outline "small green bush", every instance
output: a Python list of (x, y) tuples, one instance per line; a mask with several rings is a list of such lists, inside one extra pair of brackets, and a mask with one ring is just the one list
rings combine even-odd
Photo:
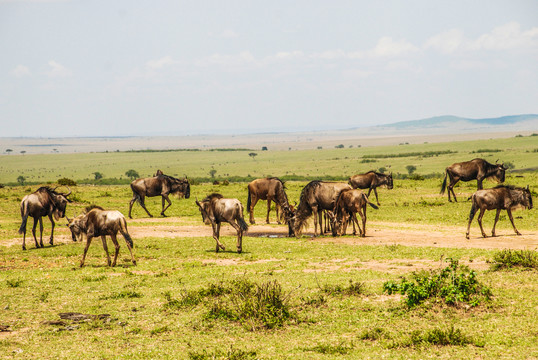
[(490, 289), (486, 286), (481, 284), (476, 278), (476, 273), (466, 267), (459, 265), (457, 260), (453, 259), (449, 259), (450, 265), (443, 269), (428, 271), (413, 272), (411, 281), (403, 278), (399, 284), (393, 281), (385, 282), (383, 286), (385, 292), (390, 295), (394, 293), (399, 293), (406, 296), (405, 301), (408, 307), (412, 307), (418, 305), (428, 298), (438, 298), (448, 305), (456, 305), (460, 303), (465, 303), (471, 306), (475, 306), (479, 305), (481, 301), (487, 301), (491, 299), (492, 293)]
[(206, 349), (201, 352), (189, 352), (187, 357), (191, 360), (205, 360), (222, 359), (239, 360), (256, 359), (257, 351), (246, 351), (239, 349), (235, 349), (231, 346), (228, 351), (217, 350), (213, 352), (208, 352)]
[(527, 268), (532, 269), (538, 269), (538, 252), (534, 250), (514, 250), (506, 249), (495, 253), (493, 257), (493, 261), (491, 265), (491, 269), (495, 271), (503, 269), (509, 269), (515, 267)]
[(340, 355), (344, 355), (349, 353), (354, 347), (353, 343), (351, 343), (348, 347), (345, 343), (341, 343), (337, 345), (327, 344), (320, 344), (308, 349), (304, 349), (307, 351), (312, 351), (317, 352), (322, 354), (333, 355), (339, 354)]
[(453, 325), (449, 328), (445, 329), (436, 328), (425, 331), (416, 330), (411, 333), (408, 339), (402, 340), (404, 341), (394, 343), (389, 346), (390, 348), (401, 347), (421, 346), (425, 345), (446, 346), (461, 346), (472, 345), (480, 347), (485, 345), (479, 341), (475, 340), (469, 336), (464, 334), (460, 329), (456, 329)]

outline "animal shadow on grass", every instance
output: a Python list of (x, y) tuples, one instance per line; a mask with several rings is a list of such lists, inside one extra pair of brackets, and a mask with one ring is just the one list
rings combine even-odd
[(246, 254), (250, 254), (250, 252), (242, 250), (242, 252), (241, 253), (237, 253), (237, 250), (233, 249), (233, 250), (228, 249), (224, 250), (220, 249), (218, 253), (216, 253), (214, 248), (213, 247), (210, 251), (209, 249), (204, 252), (209, 253), (218, 254), (227, 253), (241, 255)]

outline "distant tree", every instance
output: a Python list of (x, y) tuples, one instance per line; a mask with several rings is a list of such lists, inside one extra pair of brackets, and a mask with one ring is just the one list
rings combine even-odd
[(26, 178), (24, 176), (20, 175), (19, 177), (18, 175), (17, 181), (20, 185), (24, 185), (24, 184), (26, 180)]
[(248, 155), (254, 159), (255, 159), (255, 157), (259, 154), (252, 152), (248, 154)]
[(386, 167), (380, 167), (378, 170), (379, 172), (383, 174), (384, 173), (387, 171)]
[(320, 150), (324, 147), (321, 146), (318, 146), (317, 149)]
[(216, 169), (212, 169), (209, 171), (209, 176), (210, 174), (211, 178), (214, 178), (216, 173), (217, 173), (217, 170)]
[(338, 144), (340, 145), (335, 146), (335, 148), (344, 148), (344, 145), (342, 144)]
[(263, 151), (267, 151), (268, 150), (267, 146), (263, 146), (261, 150)]
[(132, 169), (129, 170), (124, 174), (132, 180), (136, 180), (134, 179), (140, 178), (139, 173), (136, 171)]
[(505, 162), (504, 164), (505, 168), (509, 169), (510, 170), (515, 168), (515, 165), (511, 162)]
[(14, 150), (11, 149), (6, 149), (5, 152), (9, 154)]
[(94, 176), (94, 179), (97, 180), (99, 180), (103, 178), (103, 174), (99, 172), (95, 172), (91, 174), (95, 175)]
[(58, 185), (69, 186), (75, 186), (77, 185), (75, 181), (71, 179), (64, 177), (65, 178), (61, 178), (57, 180)]
[(409, 174), (410, 175), (414, 173), (414, 170), (415, 172), (417, 168), (415, 167), (417, 166), (412, 165), (407, 165), (406, 168)]

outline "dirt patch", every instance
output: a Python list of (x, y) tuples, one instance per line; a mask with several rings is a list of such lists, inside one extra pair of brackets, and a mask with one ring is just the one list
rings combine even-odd
[[(338, 243), (350, 245), (391, 245), (396, 244), (405, 246), (434, 247), (479, 248), (486, 249), (538, 249), (538, 231), (523, 231), (523, 235), (517, 236), (511, 230), (499, 229), (496, 237), (481, 238), (478, 228), (472, 229), (470, 240), (465, 239), (465, 228), (455, 227), (404, 223), (370, 222), (367, 228), (367, 235), (364, 239), (356, 236), (333, 237), (329, 236), (313, 237), (312, 231), (304, 233), (302, 239), (309, 237), (312, 241), (323, 243)], [(165, 238), (212, 237), (212, 227), (202, 224), (196, 225), (188, 224), (187, 220), (179, 220), (179, 225), (158, 225), (163, 222), (163, 218), (155, 219), (149, 218), (136, 220), (147, 225), (129, 227), (129, 231), (134, 239), (148, 237)], [(287, 237), (288, 231), (287, 226), (262, 224), (258, 225), (250, 225), (246, 237), (277, 238)], [(55, 233), (55, 244), (73, 243), (67, 229), (63, 229)], [(0, 245), (7, 246), (21, 246), (23, 238), (18, 237), (10, 239), (2, 240)], [(235, 231), (229, 224), (224, 224), (221, 229), (221, 236), (237, 236)], [(27, 237), (27, 245), (30, 249), (34, 246), (33, 239), (29, 243)], [(166, 218), (167, 223), (173, 218)]]

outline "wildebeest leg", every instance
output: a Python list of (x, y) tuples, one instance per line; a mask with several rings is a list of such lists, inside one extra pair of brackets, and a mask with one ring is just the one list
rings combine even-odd
[[(317, 234), (318, 216), (319, 216), (320, 225), (321, 227), (321, 212), (318, 212), (318, 210), (317, 206), (311, 206), (312, 210), (314, 219), (314, 223), (315, 227), (314, 236), (318, 235)], [(320, 232), (321, 232), (321, 228), (320, 227)]]
[(449, 171), (450, 184), (449, 182), (448, 189), (448, 198), (449, 202), (451, 202), (451, 198), (450, 196), (451, 192), (452, 192), (454, 199), (455, 202), (457, 202), (457, 199), (455, 193), (453, 189), (455, 185), (459, 180), (459, 178), (454, 177)]
[(254, 208), (256, 204), (258, 201), (258, 199), (255, 194), (251, 193), (251, 201), (250, 208), (248, 209), (250, 216), (249, 220), (250, 224), (255, 224), (254, 213)]
[(495, 234), (495, 228), (498, 221), (501, 209), (497, 209), (496, 212), (495, 220), (493, 226), (492, 231), (492, 235), (493, 237), (497, 236)]
[(237, 220), (232, 220), (228, 222), (237, 232), (237, 252), (240, 253), (242, 252), (242, 231), (239, 225), (236, 221)]
[(116, 237), (116, 234), (111, 234), (111, 239), (115, 247), (115, 252), (114, 259), (112, 263), (112, 267), (116, 266), (117, 258), (119, 253), (120, 247)]
[(131, 213), (133, 205), (136, 200), (137, 196), (135, 194), (129, 204), (129, 218), (133, 219), (132, 218)]
[(466, 233), (466, 238), (469, 239), (470, 227), (475, 214), (475, 211), (471, 210), (469, 218), (468, 225)]
[(43, 240), (42, 239), (43, 235), (43, 231), (44, 227), (43, 226), (43, 222), (42, 217), (39, 217), (40, 233), (40, 247), (43, 248), (44, 248)]
[(35, 216), (33, 219), (34, 220), (32, 230), (33, 237), (35, 242), (36, 248), (39, 248), (40, 246), (37, 240), (36, 235), (36, 228), (38, 220)]
[(275, 200), (275, 210), (276, 214), (277, 224), (282, 224), (281, 217), (283, 216), (282, 213), (283, 211), (280, 205)]
[(26, 250), (25, 242), (26, 232), (26, 228), (24, 228), (23, 239), (23, 241), (22, 250)]
[(225, 250), (225, 246), (221, 244), (219, 240), (220, 234), (220, 223), (216, 223), (218, 224), (212, 224), (213, 232), (213, 237), (216, 241), (216, 252), (219, 252), (220, 249)]
[(133, 265), (137, 266), (135, 265), (137, 265), (132, 249), (132, 248), (129, 242), (125, 236), (124, 234), (124, 238), (126, 242), (128, 250), (129, 250), (131, 257)]
[(362, 222), (362, 231), (361, 236), (364, 237), (365, 237), (366, 229), (366, 206), (361, 210), (363, 211), (359, 210), (359, 215), (361, 216)]
[(140, 204), (142, 207), (150, 217), (153, 217), (152, 214), (150, 214), (145, 205), (145, 196), (140, 196)]
[(93, 235), (89, 235), (88, 233), (87, 238), (86, 245), (84, 250), (82, 259), (80, 265), (80, 267), (83, 267), (84, 265), (86, 255), (89, 247), (91, 243), (91, 241), (93, 237)]
[(55, 223), (51, 214), (48, 216), (51, 222), (51, 231), (50, 242), (49, 240), (50, 245), (53, 245), (53, 234), (55, 226)]
[(374, 191), (374, 195), (375, 193), (377, 205), (381, 205), (380, 204), (378, 200), (378, 196), (377, 191), (375, 186), (373, 189)]
[(482, 235), (485, 239), (487, 236), (483, 228), (482, 221), (483, 215), (484, 217), (485, 209), (480, 209), (480, 212), (477, 219), (482, 233)]
[(482, 190), (483, 188), (483, 179), (477, 179), (477, 188), (478, 190)]
[[(269, 219), (269, 215), (271, 208), (271, 199), (269, 196), (267, 199), (267, 208), (266, 223), (268, 224), (270, 223)], [(278, 220), (278, 215), (277, 218)]]
[(515, 232), (517, 235), (521, 235), (521, 233), (516, 229), (513, 219), (512, 213), (510, 208), (508, 208), (507, 211), (510, 220)]
[[(103, 248), (107, 257), (107, 265), (110, 266), (111, 266), (111, 261), (110, 257), (106, 240), (106, 236), (102, 235), (101, 237), (103, 246)], [(116, 255), (114, 258), (114, 264), (113, 262), (112, 266), (115, 266), (116, 259)], [(112, 236), (110, 237), (114, 239)], [(117, 256), (117, 251), (116, 254)], [(114, 240), (113, 241), (114, 243)]]
[[(162, 210), (161, 215), (163, 216), (167, 216), (163, 213), (171, 206), (171, 202), (168, 195), (162, 195)], [(168, 203), (168, 204), (165, 209), (165, 206), (164, 208), (165, 201), (165, 199)]]

